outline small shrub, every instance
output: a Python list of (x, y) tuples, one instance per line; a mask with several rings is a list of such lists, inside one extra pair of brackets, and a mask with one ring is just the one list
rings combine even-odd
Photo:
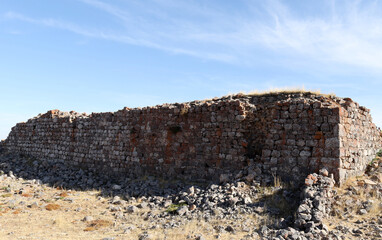
[(275, 188), (279, 188), (282, 187), (282, 182), (280, 177), (275, 174), (272, 173), (273, 179), (273, 183)]
[(378, 157), (382, 157), (382, 149), (378, 151), (377, 155)]
[(93, 227), (87, 227), (83, 230), (86, 231), (92, 231), (97, 230)]
[(93, 220), (93, 222), (92, 220), (84, 230), (85, 231), (93, 231), (103, 227), (107, 227), (111, 225), (112, 223), (110, 221), (106, 220)]
[(182, 107), (180, 111), (180, 115), (183, 116), (187, 116), (189, 109), (188, 107)]
[(63, 198), (68, 196), (67, 192), (63, 192), (58, 195)]
[(171, 204), (166, 210), (166, 212), (174, 214), (180, 207), (185, 206), (188, 204), (186, 203), (181, 203), (179, 204)]

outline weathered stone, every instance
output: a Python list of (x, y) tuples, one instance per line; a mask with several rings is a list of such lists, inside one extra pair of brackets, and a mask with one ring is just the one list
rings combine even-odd
[(329, 174), (328, 170), (326, 168), (322, 168), (319, 173), (324, 176), (327, 177)]
[[(195, 179), (216, 179), (222, 176), (222, 182), (230, 182), (252, 159), (264, 164), (260, 167), (268, 174), (274, 172), (279, 176), (291, 178), (299, 180), (311, 172), (324, 167), (333, 174), (336, 181), (340, 184), (347, 178), (362, 172), (382, 145), (382, 138), (380, 132), (372, 122), (369, 111), (355, 103), (337, 97), (308, 93), (283, 93), (276, 95), (250, 96), (240, 95), (179, 104), (166, 104), (153, 107), (130, 109), (126, 108), (113, 113), (105, 113), (81, 114), (74, 112), (67, 113), (56, 110), (49, 111), (14, 127), (6, 140), (0, 144), (2, 149), (43, 159), (55, 159), (96, 172), (111, 176), (122, 174), (137, 177), (143, 174), (154, 175), (161, 177)], [(112, 191), (122, 191), (121, 185), (111, 185)], [(42, 182), (50, 182), (48, 175)], [(89, 178), (86, 184), (94, 185)]]
[(188, 213), (188, 206), (182, 206), (177, 209), (177, 213), (181, 216), (182, 216)]
[(93, 221), (94, 218), (91, 216), (85, 216), (82, 220), (82, 221), (87, 222)]
[(129, 206), (128, 206), (126, 210), (127, 210), (128, 213), (134, 213), (138, 211), (138, 208), (135, 206), (131, 205)]

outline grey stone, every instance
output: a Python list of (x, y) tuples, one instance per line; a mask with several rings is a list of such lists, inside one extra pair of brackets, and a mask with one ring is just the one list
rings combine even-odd
[(225, 231), (233, 233), (231, 232), (235, 232), (235, 230), (231, 225), (227, 225), (229, 226), (226, 226)]
[(178, 215), (182, 216), (187, 214), (188, 212), (188, 206), (182, 206), (178, 208), (177, 211)]
[(146, 209), (148, 207), (148, 203), (146, 202), (142, 202), (137, 205), (137, 207), (141, 209)]
[(138, 207), (137, 207), (133, 205), (130, 205), (126, 207), (127, 212), (130, 213), (134, 213), (138, 211), (139, 210)]
[(89, 222), (94, 220), (95, 219), (91, 216), (85, 216), (82, 220), (82, 221)]
[(116, 205), (120, 205), (121, 204), (121, 200), (119, 196), (115, 196), (112, 200), (111, 203)]
[(367, 214), (369, 212), (365, 209), (360, 209), (358, 212), (358, 214), (363, 215)]
[(312, 216), (310, 214), (304, 213), (298, 213), (297, 217), (300, 219), (305, 220), (303, 221), (308, 221), (312, 219)]
[(310, 157), (311, 156), (311, 152), (309, 151), (301, 151), (300, 154), (301, 157)]

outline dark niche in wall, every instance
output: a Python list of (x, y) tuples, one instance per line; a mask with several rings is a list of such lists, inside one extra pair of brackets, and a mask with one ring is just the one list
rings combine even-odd
[(173, 125), (175, 126), (170, 126), (169, 129), (170, 132), (174, 134), (178, 134), (177, 133), (182, 131), (181, 127), (179, 126)]
[(248, 140), (247, 150), (246, 157), (247, 157), (251, 159), (258, 159), (261, 157), (263, 148), (263, 144), (260, 138), (251, 138), (249, 139)]

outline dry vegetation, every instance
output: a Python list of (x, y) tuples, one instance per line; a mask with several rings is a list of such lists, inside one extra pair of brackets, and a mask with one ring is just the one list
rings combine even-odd
[[(115, 214), (110, 209), (110, 202), (112, 198), (104, 198), (100, 196), (100, 192), (95, 190), (83, 191), (66, 190), (40, 185), (29, 184), (31, 181), (12, 179), (12, 181), (0, 178), (0, 239), (74, 239), (101, 239), (112, 236), (115, 240), (124, 239), (138, 239), (145, 231), (152, 237), (149, 239), (184, 239), (201, 235), (206, 239), (217, 239), (210, 233), (214, 232), (213, 226), (221, 225), (225, 226), (230, 225), (238, 229), (238, 223), (232, 220), (211, 219), (207, 222), (203, 219), (192, 219), (180, 227), (166, 229), (153, 225), (145, 219), (145, 215), (150, 209), (140, 209), (136, 212), (125, 214), (123, 221), (116, 218)], [(257, 214), (245, 214), (245, 223), (248, 228), (253, 229), (261, 224), (270, 223), (275, 220), (265, 214), (261, 216)], [(220, 235), (220, 239), (240, 239), (249, 233), (239, 230), (233, 234), (224, 230)], [(263, 188), (264, 195), (271, 196), (271, 188)], [(16, 185), (22, 185), (22, 195), (19, 190), (13, 191)], [(166, 211), (166, 209), (158, 209), (154, 211)], [(131, 204), (138, 204), (139, 200)], [(89, 221), (85, 218), (90, 216)]]
[(243, 91), (235, 94), (231, 94), (231, 93), (228, 95), (240, 95), (257, 96), (276, 95), (280, 94), (295, 93), (308, 93), (325, 96), (327, 97), (334, 96), (336, 95), (334, 93), (324, 94), (319, 90), (308, 90), (303, 87), (286, 87), (284, 88), (271, 88), (268, 90), (254, 90), (246, 92)]
[[(203, 218), (186, 220), (180, 227), (167, 228), (146, 220), (149, 212), (156, 214), (162, 211), (172, 211), (177, 209), (181, 206), (172, 205), (166, 208), (156, 209), (145, 208), (129, 213), (125, 211), (122, 218), (118, 217), (117, 212), (111, 210), (112, 197), (103, 197), (99, 190), (77, 191), (69, 189), (55, 188), (37, 184), (23, 179), (12, 179), (0, 176), (0, 239), (102, 239), (106, 238), (118, 240), (123, 239), (139, 239), (146, 233), (153, 239), (197, 239), (197, 236), (203, 235), (203, 239), (216, 239), (217, 226), (224, 228), (231, 226), (236, 230), (232, 232), (222, 230), (219, 239), (245, 239), (249, 232), (262, 226), (276, 223), (275, 218), (267, 213), (269, 208), (275, 207), (285, 210), (282, 215), (293, 215), (293, 210), (276, 191), (285, 187), (278, 177), (274, 176), (274, 187), (259, 187), (258, 191), (263, 198), (265, 205), (261, 210), (264, 214), (241, 214), (245, 217), (239, 221), (226, 219), (212, 218), (207, 221)], [(332, 216), (325, 222), (330, 230), (335, 230), (339, 226), (367, 231), (368, 227), (360, 228), (360, 223), (378, 222), (381, 217), (381, 196), (379, 188), (375, 188), (377, 182), (382, 180), (381, 173), (375, 172), (371, 175), (351, 178), (339, 188), (335, 188), (337, 194), (334, 198), (334, 202)], [(175, 215), (167, 221), (186, 219), (188, 217)], [(364, 202), (370, 203), (365, 214), (360, 214), (361, 209), (365, 208)], [(127, 203), (129, 205), (137, 205), (142, 202), (138, 199)], [(381, 158), (377, 158), (371, 165), (381, 165)], [(354, 233), (349, 233), (349, 239), (354, 239)]]
[[(337, 194), (334, 198), (332, 216), (325, 221), (330, 230), (338, 229), (338, 226), (345, 227), (345, 229), (349, 229), (349, 239), (355, 238), (351, 231), (353, 229), (360, 229), (365, 233), (375, 231), (375, 227), (380, 228), (382, 225), (382, 194), (380, 186), (382, 181), (382, 171), (381, 173), (382, 159), (381, 154), (369, 164), (366, 175), (349, 178), (341, 187), (335, 188)], [(369, 171), (372, 167), (376, 168), (372, 172)]]

